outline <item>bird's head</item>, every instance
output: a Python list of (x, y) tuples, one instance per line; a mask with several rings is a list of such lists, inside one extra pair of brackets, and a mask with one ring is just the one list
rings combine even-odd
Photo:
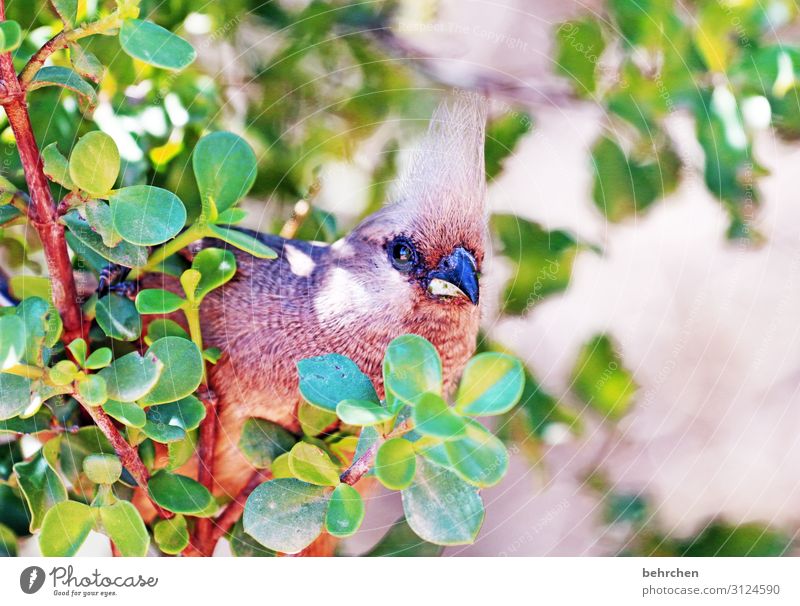
[(414, 305), (437, 305), (476, 307), (479, 301), (479, 277), (483, 261), (487, 235), (487, 213), (485, 203), (484, 147), (486, 108), (483, 102), (474, 98), (460, 97), (453, 102), (442, 104), (434, 114), (427, 133), (413, 153), (395, 188), (392, 202), (363, 221), (347, 239), (369, 267), (370, 278), (388, 295), (412, 301)]

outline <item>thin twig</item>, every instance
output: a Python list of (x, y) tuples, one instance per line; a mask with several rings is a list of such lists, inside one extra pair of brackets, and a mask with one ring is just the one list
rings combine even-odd
[(340, 475), (340, 482), (351, 485), (355, 484), (369, 471), (381, 441), (377, 441), (367, 449), (364, 454), (352, 463), (349, 468)]
[(30, 82), (49, 57), (55, 52), (61, 49), (66, 48), (68, 44), (67, 31), (64, 30), (53, 37), (49, 40), (33, 55), (20, 73), (20, 80), (24, 85)]

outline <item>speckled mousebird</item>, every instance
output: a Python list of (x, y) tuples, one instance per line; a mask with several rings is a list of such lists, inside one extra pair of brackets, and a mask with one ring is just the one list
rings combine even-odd
[(389, 341), (400, 335), (413, 332), (433, 342), (441, 357), (446, 388), (451, 389), (475, 347), (479, 324), (479, 278), (487, 242), (484, 154), (486, 110), (483, 102), (462, 95), (436, 109), (428, 130), (396, 184), (393, 201), (362, 221), (350, 234), (330, 245), (264, 235), (258, 236), (279, 254), (276, 260), (261, 260), (237, 251), (237, 276), (206, 299), (201, 309), (202, 332), (207, 345), (219, 347), (224, 355), (210, 370), (211, 385), (219, 400), (220, 427), (215, 455), (216, 491), (234, 496), (250, 476), (250, 466), (237, 448), (243, 422), (250, 417), (261, 417), (297, 432), (299, 426), (296, 416), (299, 400), (296, 363), (301, 359), (333, 352), (349, 356), (372, 380), (383, 397), (381, 361)]

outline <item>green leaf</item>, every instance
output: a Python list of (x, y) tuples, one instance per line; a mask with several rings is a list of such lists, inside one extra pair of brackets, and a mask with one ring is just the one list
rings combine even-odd
[(556, 60), (556, 70), (572, 81), (575, 92), (580, 96), (589, 97), (595, 92), (597, 64), (605, 48), (605, 44), (600, 26), (596, 20), (587, 18), (579, 21), (571, 21), (560, 24), (556, 32), (557, 49)]
[(282, 478), (265, 482), (255, 489), (247, 500), (243, 517), (244, 530), (265, 547), (281, 552), (292, 554), (300, 551), (311, 543), (321, 533), (327, 508), (330, 489), (314, 485), (292, 478)]
[(151, 22), (134, 19), (124, 21), (119, 33), (120, 45), (125, 52), (132, 57), (154, 66), (171, 70), (181, 70), (191, 64), (196, 59), (196, 53), (193, 47), (188, 42), (166, 29)]
[(193, 168), (199, 191), (203, 200), (211, 200), (219, 213), (231, 207), (248, 193), (255, 181), (257, 170), (256, 158), (252, 149), (241, 137), (229, 132), (215, 132), (201, 138), (194, 150), (192, 157)]
[(424, 540), (441, 545), (457, 545), (473, 543), (483, 522), (484, 508), (477, 489), (461, 480), (455, 473), (421, 459), (418, 462), (416, 476), (411, 486), (402, 492), (402, 499), (405, 515), (411, 529)]
[(547, 231), (538, 224), (510, 214), (494, 214), (491, 220), (492, 226), (501, 243), (501, 253), (511, 264), (514, 269), (513, 276), (506, 285), (502, 300), (502, 309), (504, 313), (521, 314), (526, 313), (545, 297), (563, 291), (569, 283), (573, 262), (578, 250), (578, 243), (569, 233), (560, 230)]
[(230, 545), (231, 551), (235, 557), (276, 557), (276, 551), (266, 548), (244, 531), (243, 522), (241, 519), (235, 525), (227, 537)]
[(115, 142), (110, 136), (101, 131), (92, 131), (80, 138), (73, 148), (69, 161), (69, 172), (72, 182), (79, 188), (94, 195), (101, 196), (106, 194), (113, 188), (120, 171), (120, 155)]
[(75, 555), (94, 526), (94, 516), (91, 508), (87, 505), (74, 501), (63, 501), (53, 506), (45, 515), (39, 539), (39, 544), (42, 555), (50, 557), (66, 557)]
[(109, 506), (100, 507), (100, 518), (104, 531), (124, 557), (142, 557), (146, 555), (149, 546), (150, 538), (141, 516), (136, 508), (132, 503), (120, 500)]
[(784, 533), (756, 523), (743, 524), (738, 526), (734, 526), (719, 522), (711, 522), (698, 536), (682, 541), (678, 547), (678, 555), (688, 557), (775, 557), (789, 555), (792, 545), (792, 538)]
[(336, 406), (336, 414), (345, 423), (358, 426), (370, 426), (382, 423), (392, 418), (394, 415), (380, 404), (369, 400), (343, 400)]
[(160, 244), (174, 237), (184, 226), (186, 219), (186, 210), (181, 200), (174, 194), (164, 189), (146, 185), (136, 185), (115, 190), (109, 197), (114, 227), (126, 241), (136, 245), (149, 246)]
[(185, 300), (172, 292), (161, 289), (144, 289), (138, 293), (135, 301), (136, 309), (142, 314), (168, 314), (180, 309), (185, 302)]
[(312, 405), (301, 399), (297, 412), (297, 418), (300, 424), (301, 429), (304, 435), (312, 436), (316, 436), (339, 421), (336, 414)]
[(343, 400), (370, 400), (376, 402), (380, 401), (370, 380), (358, 367), (354, 362), (345, 356), (338, 354), (329, 354), (300, 360), (297, 364), (299, 375), (299, 390), (304, 399), (311, 404), (334, 413), (339, 402)]
[(466, 421), (450, 407), (441, 396), (431, 393), (425, 393), (418, 397), (412, 413), (415, 430), (421, 434), (447, 440), (462, 437), (466, 431)]
[(449, 467), (464, 480), (476, 486), (483, 488), (495, 485), (502, 479), (508, 470), (509, 460), (508, 453), (503, 443), (477, 422), (471, 421), (467, 424), (466, 436), (458, 440), (444, 442), (443, 446), (448, 458)]
[(112, 399), (121, 402), (133, 402), (143, 397), (155, 386), (164, 368), (164, 362), (149, 352), (143, 357), (137, 352), (133, 352), (116, 359), (111, 366), (103, 369), (98, 374), (106, 380), (108, 396)]
[(271, 471), (273, 478), (277, 479), (280, 478), (292, 478), (294, 477), (289, 466), (289, 461), (290, 453), (287, 452), (276, 457), (273, 461), (271, 467)]
[(39, 69), (28, 86), (28, 91), (31, 91), (50, 86), (56, 86), (68, 89), (80, 95), (91, 109), (97, 105), (97, 95), (95, 89), (75, 72), (71, 69), (59, 66), (46, 66)]
[(492, 181), (501, 173), (503, 166), (503, 161), (513, 153), (517, 145), (532, 128), (532, 121), (528, 115), (515, 112), (508, 113), (492, 121), (487, 128), (484, 154), (485, 158), (487, 180)]
[(388, 407), (396, 413), (402, 405), (413, 405), (417, 397), (425, 392), (442, 393), (442, 369), (440, 357), (434, 346), (425, 339), (417, 335), (407, 334), (396, 338), (389, 344), (383, 362), (383, 375)]
[(105, 380), (100, 376), (96, 374), (89, 375), (77, 382), (77, 390), (82, 402), (89, 406), (99, 406), (106, 402), (108, 398), (107, 386)]
[(459, 413), (472, 416), (486, 416), (502, 414), (512, 409), (518, 402), (523, 392), (525, 379), (523, 366), (517, 358), (506, 354), (493, 352), (484, 352), (473, 357), (465, 367), (455, 400), (455, 408)]
[(375, 475), (384, 486), (392, 490), (402, 490), (408, 488), (413, 480), (416, 470), (416, 455), (412, 443), (400, 437), (390, 439), (383, 443), (378, 450), (375, 461)]
[(340, 472), (337, 466), (326, 453), (316, 446), (305, 442), (297, 442), (290, 452), (288, 461), (290, 470), (295, 477), (301, 480), (312, 484), (324, 486), (334, 486), (338, 484)]
[(78, 364), (82, 367), (85, 365), (88, 348), (86, 341), (82, 338), (77, 338), (70, 342), (67, 347), (70, 352)]
[(278, 456), (291, 450), (296, 441), (293, 435), (280, 426), (267, 420), (256, 418), (251, 418), (244, 422), (238, 446), (252, 466), (261, 469), (267, 469)]
[(194, 392), (200, 384), (203, 374), (203, 362), (201, 353), (194, 343), (180, 337), (165, 337), (154, 342), (148, 350), (148, 354), (163, 362), (164, 368), (154, 388), (141, 398), (140, 402), (145, 405), (151, 405), (177, 401)]
[(105, 201), (93, 199), (86, 202), (83, 207), (83, 211), (89, 225), (101, 238), (105, 246), (113, 248), (117, 247), (124, 241), (113, 225), (112, 213), (109, 205)]
[(207, 413), (205, 407), (195, 396), (188, 396), (176, 402), (150, 407), (147, 411), (146, 416), (147, 420), (142, 430), (146, 436), (157, 442), (168, 443), (183, 440), (186, 436), (186, 432), (196, 429)]
[(155, 541), (159, 549), (164, 553), (170, 555), (176, 555), (184, 550), (189, 544), (189, 535), (185, 518), (181, 515), (177, 515), (172, 518), (161, 520), (155, 524), (153, 533)]
[(106, 245), (100, 233), (94, 230), (90, 224), (76, 211), (70, 211), (62, 219), (69, 229), (67, 240), (71, 247), (78, 252), (74, 239), (108, 261), (127, 267), (140, 267), (146, 264), (148, 256), (147, 248), (122, 241), (115, 246), (111, 247)]
[(70, 56), (70, 60), (75, 70), (83, 77), (90, 79), (96, 83), (100, 82), (105, 72), (105, 68), (95, 55), (87, 51), (76, 42), (69, 43)]
[(363, 501), (358, 491), (348, 484), (339, 484), (332, 493), (325, 518), (325, 529), (333, 536), (342, 538), (353, 535), (359, 528), (365, 516), (365, 509)]
[(140, 337), (142, 325), (140, 317), (133, 302), (126, 298), (116, 294), (112, 293), (99, 299), (95, 308), (96, 318), (98, 323), (108, 337), (124, 341), (134, 341)]
[(86, 456), (97, 453), (106, 454), (115, 454), (114, 449), (97, 426), (88, 426), (80, 429), (75, 434), (62, 434), (59, 459), (62, 472), (69, 482), (74, 486), (79, 486), (82, 481), (83, 462)]
[(104, 411), (110, 416), (129, 427), (141, 428), (145, 425), (146, 417), (144, 410), (136, 404), (129, 402), (122, 402), (109, 399), (103, 406)]
[[(47, 294), (47, 300), (39, 296), (29, 296), (26, 288), (24, 300), (17, 307), (16, 314), (25, 321), (26, 347), (24, 361), (29, 364), (40, 366), (44, 365), (45, 346), (49, 347), (56, 344), (52, 337), (57, 339), (60, 334), (59, 326), (54, 330), (51, 318), (58, 315), (49, 301), (49, 292), (41, 294)], [(20, 282), (38, 288), (37, 280), (29, 276), (15, 276), (21, 278)], [(16, 293), (16, 283), (12, 277), (12, 293)]]
[(400, 518), (370, 551), (363, 555), (367, 557), (439, 557), (443, 551), (443, 547), (423, 540), (411, 530), (405, 518)]
[(222, 226), (211, 224), (208, 227), (210, 234), (258, 258), (267, 259), (273, 259), (277, 258), (277, 253), (272, 249), (258, 239), (253, 237), (246, 233), (228, 226)]
[(216, 248), (207, 248), (200, 251), (193, 260), (191, 268), (200, 273), (200, 279), (194, 292), (194, 298), (200, 302), (208, 293), (229, 281), (236, 274), (236, 260), (234, 254), (227, 250)]
[(61, 185), (66, 189), (71, 190), (76, 189), (69, 174), (69, 162), (58, 149), (57, 144), (54, 142), (46, 146), (42, 151), (43, 169), (46, 176), (51, 180)]
[(214, 506), (214, 500), (210, 492), (200, 483), (188, 477), (161, 470), (152, 476), (148, 483), (148, 491), (155, 502), (163, 508), (176, 513), (207, 516), (210, 508)]
[(178, 337), (190, 340), (188, 333), (179, 325), (175, 321), (163, 318), (157, 318), (149, 322), (146, 342), (150, 344), (158, 340), (169, 336), (174, 337)]
[(0, 557), (15, 557), (18, 555), (17, 542), (17, 537), (11, 529), (0, 523)]
[(46, 512), (56, 504), (68, 500), (67, 491), (59, 476), (51, 466), (40, 451), (28, 462), (14, 464), (13, 468), (18, 480), (19, 486), (24, 497), (31, 515), (30, 531), (41, 528)]
[(112, 360), (112, 352), (110, 348), (106, 347), (102, 347), (94, 351), (85, 361), (85, 368), (94, 370), (103, 368), (109, 365)]
[(8, 315), (0, 317), (0, 370), (5, 370), (17, 364), (24, 359), (27, 339), (26, 338), (26, 327), (24, 321), (18, 315)]
[(181, 440), (167, 443), (168, 459), (166, 469), (173, 471), (180, 468), (196, 454), (197, 438), (198, 430), (191, 430), (186, 432), (186, 436)]
[(116, 455), (106, 454), (92, 454), (85, 457), (83, 461), (83, 470), (90, 481), (99, 484), (113, 484), (120, 478), (122, 471), (122, 466), (120, 460)]
[(22, 41), (22, 34), (20, 26), (16, 21), (10, 20), (6, 20), (1, 22), (0, 23), (0, 52), (7, 52), (12, 51), (18, 48)]
[(63, 21), (66, 26), (71, 26), (75, 25), (77, 19), (78, 1), (80, 0), (50, 0), (50, 3), (54, 9), (59, 18)]
[(613, 420), (621, 418), (630, 408), (637, 388), (629, 371), (624, 367), (621, 357), (615, 350), (611, 339), (606, 335), (597, 335), (584, 345), (579, 354), (573, 372), (573, 389), (578, 396), (601, 414)]
[(30, 535), (30, 514), (24, 502), (8, 484), (0, 483), (0, 523), (10, 528), (18, 536), (23, 537)]
[(26, 410), (31, 402), (32, 381), (28, 378), (4, 373), (0, 373), (0, 420), (6, 420), (16, 416)]

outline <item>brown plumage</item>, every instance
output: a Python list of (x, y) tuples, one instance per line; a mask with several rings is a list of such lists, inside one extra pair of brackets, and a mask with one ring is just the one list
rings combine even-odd
[(211, 386), (218, 396), (220, 421), (214, 471), (218, 492), (234, 496), (246, 481), (251, 470), (236, 446), (245, 419), (259, 416), (295, 431), (299, 430), (296, 413), (299, 400), (296, 364), (300, 359), (335, 352), (350, 357), (371, 377), (382, 397), (381, 361), (389, 341), (404, 333), (416, 333), (430, 340), (441, 354), (446, 385), (451, 388), (474, 350), (479, 321), (477, 276), (483, 262), (486, 237), (485, 185), (483, 151), (485, 112), (483, 105), (462, 97), (452, 107), (443, 106), (435, 113), (428, 132), (396, 188), (395, 201), (362, 221), (347, 237), (330, 245), (291, 240), (269, 235), (258, 236), (279, 253), (276, 260), (261, 260), (237, 251), (238, 273), (230, 282), (207, 297), (200, 312), (205, 344), (221, 348), (224, 357), (210, 370)]

